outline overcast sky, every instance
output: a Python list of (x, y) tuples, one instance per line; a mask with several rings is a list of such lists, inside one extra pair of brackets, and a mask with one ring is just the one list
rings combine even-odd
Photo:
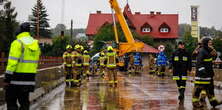
[[(132, 11), (135, 12), (139, 11), (142, 13), (148, 13), (151, 11), (160, 11), (165, 14), (179, 14), (179, 23), (190, 23), (190, 6), (193, 5), (199, 5), (199, 21), (201, 26), (205, 26), (209, 27), (214, 26), (218, 29), (222, 30), (222, 13), (221, 15), (222, 7), (222, 0), (129, 0), (129, 4), (131, 8)], [(71, 18), (72, 19), (74, 20), (74, 28), (86, 28), (88, 22), (88, 18), (90, 13), (94, 13), (98, 10), (101, 10), (103, 14), (104, 13), (110, 13), (111, 11), (110, 6), (108, 0), (64, 0), (65, 2), (64, 19), (63, 23), (69, 28)], [(56, 24), (61, 23), (61, 14), (62, 0), (42, 0), (48, 12), (50, 21), (49, 21), (51, 28), (55, 28)], [(32, 14), (31, 13), (31, 8), (36, 4), (36, 0), (10, 0), (12, 1), (12, 5), (16, 7), (16, 10), (18, 13), (17, 19), (20, 21), (24, 21), (28, 19), (28, 15)], [(121, 7), (122, 9), (125, 5), (127, 0), (118, 0)]]

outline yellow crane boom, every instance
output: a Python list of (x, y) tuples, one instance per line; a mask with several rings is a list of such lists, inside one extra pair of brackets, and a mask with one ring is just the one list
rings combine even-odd
[[(119, 56), (121, 56), (125, 54), (126, 53), (134, 51), (139, 51), (143, 48), (144, 44), (141, 42), (137, 42), (135, 41), (131, 32), (121, 10), (117, 1), (118, 0), (109, 0), (109, 2), (111, 6), (111, 8), (115, 11), (115, 15), (116, 15), (122, 29), (124, 34), (127, 41), (128, 42), (122, 43), (120, 43), (119, 46), (119, 51), (118, 49)], [(115, 25), (114, 28), (116, 28)]]

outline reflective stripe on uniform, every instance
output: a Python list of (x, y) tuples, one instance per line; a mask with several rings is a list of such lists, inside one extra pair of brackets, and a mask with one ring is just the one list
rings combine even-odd
[(173, 80), (180, 80), (180, 77), (178, 76), (173, 76)]
[(22, 60), (18, 62), (25, 63), (38, 63), (38, 61), (32, 60)]
[(181, 89), (182, 88), (187, 88), (184, 86), (179, 86), (181, 87), (177, 87)]
[(216, 100), (216, 97), (212, 97), (212, 98), (208, 100), (211, 102)]
[(211, 80), (211, 77), (206, 78), (196, 77), (195, 76), (195, 80)]
[(187, 61), (189, 59), (187, 57), (183, 56), (183, 61)]
[(9, 56), (8, 59), (14, 60), (18, 60), (19, 58), (11, 56)]
[(205, 62), (209, 62), (213, 60), (214, 59), (210, 58), (208, 59), (204, 59)]
[(198, 102), (199, 100), (199, 98), (192, 98), (192, 102)]
[(205, 67), (201, 67), (197, 70), (200, 71), (201, 71), (205, 69)]
[(35, 85), (35, 82), (33, 81), (11, 81), (10, 84), (19, 85)]
[(5, 73), (8, 74), (13, 74), (13, 72), (8, 70), (7, 69)]
[(182, 80), (187, 80), (187, 76), (182, 76)]
[(75, 66), (81, 66), (83, 64), (75, 64)]
[(179, 57), (177, 56), (175, 56), (174, 59), (174, 61), (179, 61)]
[(196, 81), (193, 83), (198, 84), (210, 84), (210, 82), (208, 81)]

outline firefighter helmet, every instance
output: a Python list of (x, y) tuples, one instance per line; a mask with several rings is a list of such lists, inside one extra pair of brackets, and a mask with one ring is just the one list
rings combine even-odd
[(85, 49), (83, 53), (85, 54), (88, 54), (88, 51), (86, 50)]
[(77, 49), (81, 48), (79, 44), (76, 44), (75, 47), (75, 49)]
[(72, 46), (71, 45), (67, 45), (66, 48), (67, 49), (72, 49)]
[(113, 50), (112, 46), (108, 46), (107, 49), (108, 51), (112, 51)]

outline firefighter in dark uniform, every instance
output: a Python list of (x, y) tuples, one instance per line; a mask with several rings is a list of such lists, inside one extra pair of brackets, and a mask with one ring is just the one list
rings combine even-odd
[(66, 50), (63, 54), (64, 67), (65, 69), (66, 81), (67, 87), (72, 79), (72, 46), (71, 45), (67, 45), (66, 48), (67, 52)]
[[(176, 80), (177, 85), (178, 89), (179, 95), (178, 99), (180, 100), (180, 104), (183, 104), (184, 100), (184, 95), (186, 86), (187, 74), (190, 73), (191, 69), (192, 69), (191, 62), (191, 55), (186, 51), (184, 47), (184, 43), (180, 41), (178, 44), (178, 49), (174, 52), (173, 53), (171, 59), (171, 63), (170, 70), (172, 67), (173, 71), (173, 80)], [(170, 71), (172, 71), (171, 69)]]
[(194, 107), (203, 107), (203, 106), (200, 102), (200, 94), (202, 90), (205, 90), (208, 98), (211, 105), (211, 106), (216, 107), (216, 106), (221, 104), (221, 101), (218, 101), (215, 96), (214, 91), (214, 79), (213, 81), (214, 74), (213, 67), (213, 63), (212, 61), (214, 56), (217, 56), (216, 50), (212, 47), (212, 40), (209, 38), (204, 38), (202, 41), (202, 46), (199, 51), (197, 55), (196, 73), (195, 78), (195, 84), (193, 96), (192, 102)]

